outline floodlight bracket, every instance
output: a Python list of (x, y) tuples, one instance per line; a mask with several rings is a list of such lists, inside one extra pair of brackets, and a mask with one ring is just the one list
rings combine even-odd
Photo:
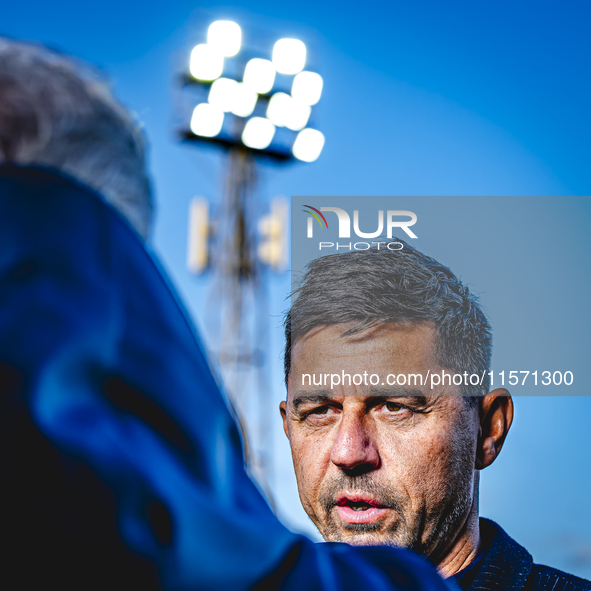
[(261, 150), (247, 147), (243, 143), (224, 136), (207, 137), (197, 135), (190, 131), (186, 130), (181, 130), (178, 135), (183, 142), (194, 143), (199, 143), (204, 142), (218, 146), (226, 151), (237, 150), (251, 153), (255, 158), (263, 160), (267, 159), (279, 163), (287, 163), (297, 161), (291, 151), (274, 148), (266, 148)]

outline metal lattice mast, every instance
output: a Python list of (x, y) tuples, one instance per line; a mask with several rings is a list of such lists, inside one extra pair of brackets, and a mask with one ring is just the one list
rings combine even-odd
[(276, 41), (270, 55), (258, 55), (249, 48), (242, 49), (242, 29), (232, 21), (216, 21), (209, 26), (206, 43), (197, 44), (191, 51), (188, 72), (181, 76), (183, 94), (191, 111), (183, 114), (180, 135), (183, 140), (225, 149), (227, 158), (222, 201), (212, 217), (206, 199), (195, 198), (190, 205), (189, 226), (188, 267), (194, 274), (211, 273), (211, 282), (204, 314), (209, 336), (210, 352), (217, 359), (225, 386), (242, 426), (249, 465), (264, 489), (269, 490), (272, 453), (268, 382), (263, 353), (268, 347), (267, 269), (285, 270), (287, 263), (288, 207), (284, 200), (273, 200), (270, 213), (263, 213), (258, 198), (257, 178), (258, 162), (262, 160), (287, 163), (296, 161), (311, 162), (317, 159), (324, 145), (324, 134), (309, 125), (313, 108), (319, 101), (323, 85), (322, 77), (317, 73), (305, 69), (307, 50), (302, 40), (284, 38)]

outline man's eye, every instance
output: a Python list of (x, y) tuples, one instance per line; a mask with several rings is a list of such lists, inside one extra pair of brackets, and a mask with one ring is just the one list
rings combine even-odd
[(312, 422), (329, 420), (335, 413), (335, 409), (329, 405), (324, 405), (309, 410), (305, 412), (302, 416), (300, 420), (308, 421)]
[(388, 411), (392, 412), (396, 412), (400, 411), (403, 407), (399, 404), (392, 402), (386, 402), (385, 406)]
[(321, 406), (323, 407), (319, 407), (312, 410), (307, 413), (308, 415), (312, 414), (319, 415), (327, 414), (329, 407), (327, 406)]

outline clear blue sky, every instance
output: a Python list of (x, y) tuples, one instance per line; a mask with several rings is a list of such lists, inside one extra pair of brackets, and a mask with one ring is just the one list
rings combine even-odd
[[(152, 243), (197, 321), (201, 319), (204, 285), (184, 271), (186, 214), (190, 198), (197, 194), (212, 198), (220, 188), (221, 158), (176, 144), (171, 127), (173, 111), (172, 71), (213, 18), (233, 18), (244, 25), (306, 40), (326, 82), (316, 121), (328, 140), (317, 163), (267, 171), (263, 181), (263, 196), (290, 195), (583, 195), (591, 194), (591, 67), (590, 7), (585, 2), (382, 2), (266, 2), (254, 0), (223, 7), (180, 0), (171, 3), (105, 1), (92, 4), (61, 0), (49, 3), (33, 0), (3, 6), (0, 34), (42, 41), (104, 67), (111, 77), (119, 98), (143, 120), (150, 143), (150, 161), (158, 205), (157, 220)], [(591, 578), (591, 521), (588, 440), (591, 399), (520, 398), (516, 401), (517, 420), (499, 462), (483, 474), (481, 513), (495, 518), (539, 560)], [(276, 422), (276, 494), (281, 514), (292, 526), (312, 532), (297, 501), (287, 446)], [(283, 396), (279, 365), (281, 338), (276, 328), (271, 335), (270, 369), (276, 402)], [(290, 277), (275, 278), (271, 291), (271, 326), (278, 327)]]

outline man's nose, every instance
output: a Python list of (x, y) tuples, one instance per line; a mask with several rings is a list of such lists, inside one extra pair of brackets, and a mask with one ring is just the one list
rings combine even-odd
[(364, 473), (378, 468), (380, 464), (380, 458), (377, 446), (363, 421), (360, 417), (353, 417), (343, 420), (340, 425), (338, 433), (331, 452), (331, 460), (333, 464), (346, 471), (352, 471), (358, 474)]

